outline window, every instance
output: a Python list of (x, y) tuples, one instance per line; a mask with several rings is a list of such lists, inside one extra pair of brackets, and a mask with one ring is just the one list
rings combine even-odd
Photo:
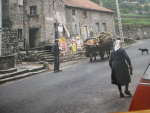
[(30, 15), (33, 16), (37, 15), (37, 6), (30, 6)]
[(72, 15), (76, 15), (76, 10), (74, 9), (72, 9)]
[(87, 18), (87, 11), (83, 11), (83, 17), (86, 18)]
[(18, 40), (22, 40), (22, 29), (18, 29)]
[(103, 31), (104, 32), (108, 31), (107, 30), (107, 26), (106, 23), (102, 23)]
[(96, 24), (97, 32), (100, 32), (100, 26), (98, 22)]

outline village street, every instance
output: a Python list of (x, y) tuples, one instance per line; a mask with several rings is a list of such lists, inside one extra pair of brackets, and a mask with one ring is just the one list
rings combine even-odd
[[(3, 84), (0, 85), (0, 113), (107, 113), (114, 112), (127, 111), (131, 100), (129, 97), (121, 98), (120, 97), (116, 86), (111, 85), (110, 70), (108, 63), (108, 60), (104, 61), (100, 61), (95, 63), (89, 63), (88, 60), (83, 60), (78, 63), (70, 66), (69, 66), (59, 73), (46, 72), (26, 78), (19, 80), (14, 81)], [(134, 44), (130, 47), (126, 49), (131, 59), (133, 65), (134, 71), (132, 78), (132, 82), (130, 86), (132, 93), (134, 93), (137, 84), (140, 78), (146, 67), (150, 61), (150, 56), (146, 54), (142, 56), (138, 48), (146, 47), (150, 49), (150, 40), (143, 40)]]

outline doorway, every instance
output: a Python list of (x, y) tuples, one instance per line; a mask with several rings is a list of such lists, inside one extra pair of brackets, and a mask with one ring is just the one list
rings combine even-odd
[(30, 28), (29, 33), (29, 46), (30, 48), (34, 48), (37, 47), (39, 42), (38, 43), (39, 37), (39, 28)]
[(80, 30), (81, 28), (81, 35), (83, 39), (84, 40), (88, 39), (88, 27), (86, 26), (81, 26)]

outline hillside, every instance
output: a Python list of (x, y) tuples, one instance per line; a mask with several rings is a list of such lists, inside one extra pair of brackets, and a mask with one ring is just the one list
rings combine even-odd
[[(121, 12), (122, 20), (123, 24), (130, 24), (145, 25), (150, 25), (150, 0), (119, 0), (120, 12)], [(91, 0), (97, 3), (103, 4), (104, 7), (111, 9), (115, 11), (116, 11), (116, 5), (115, 1), (117, 0)]]

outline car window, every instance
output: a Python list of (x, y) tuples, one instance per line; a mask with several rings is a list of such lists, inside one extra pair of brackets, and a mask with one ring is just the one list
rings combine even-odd
[(145, 71), (146, 71), (143, 77), (145, 79), (149, 79), (150, 81), (150, 65), (148, 65)]

